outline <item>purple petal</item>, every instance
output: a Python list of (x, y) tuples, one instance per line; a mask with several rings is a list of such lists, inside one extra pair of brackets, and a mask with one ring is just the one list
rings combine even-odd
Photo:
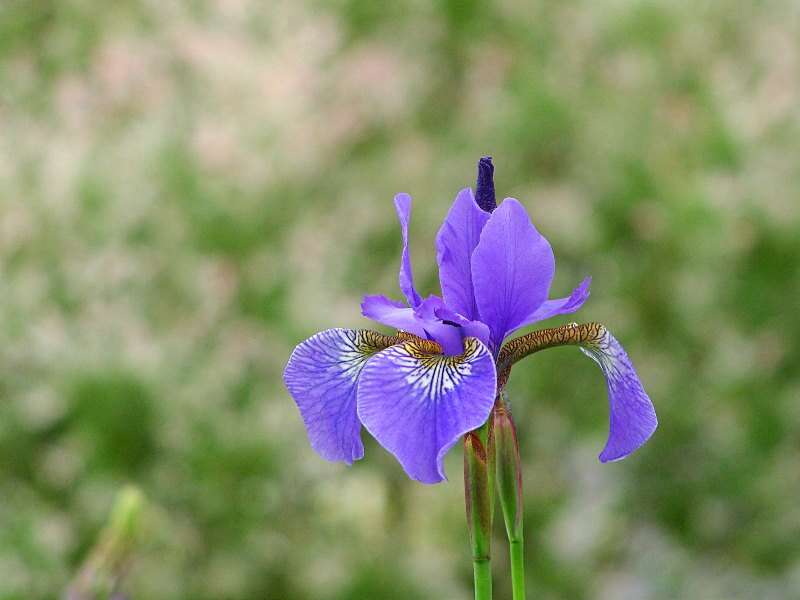
[(478, 338), (481, 342), (487, 345), (489, 344), (490, 332), (488, 326), (479, 321), (471, 321), (444, 305), (435, 310), (436, 316), (444, 321), (448, 321), (456, 324), (459, 326), (462, 338), (473, 337)]
[(471, 188), (460, 191), (438, 233), (436, 241), (440, 281), (443, 296), (447, 305), (454, 310), (471, 320), (477, 319), (478, 315), (473, 288), (471, 258), (480, 238), (481, 231), (491, 215), (476, 205)]
[(368, 295), (363, 298), (361, 306), (362, 314), (366, 317), (384, 325), (422, 337), (426, 337), (423, 325), (417, 317), (414, 309), (408, 307), (401, 302), (395, 301), (381, 295)]
[(626, 352), (610, 332), (603, 327), (603, 334), (596, 343), (582, 345), (581, 351), (599, 364), (606, 378), (610, 408), (610, 424), (608, 440), (599, 458), (602, 463), (622, 459), (637, 449), (647, 441), (656, 429), (658, 422), (652, 402), (644, 390), (636, 372)]
[(356, 397), (357, 381), (368, 359), (384, 347), (376, 345), (369, 330), (330, 329), (312, 336), (297, 346), (291, 356), (284, 372), (284, 382), (300, 411), (312, 448), (328, 461), (345, 461), (348, 465), (363, 457), (364, 450), (360, 437), (360, 425), (356, 411)]
[(412, 200), (409, 194), (401, 193), (396, 195), (394, 201), (397, 214), (401, 226), (403, 245), (401, 264), (399, 275), (399, 285), (410, 306), (415, 307), (420, 304), (421, 299), (414, 286), (412, 269), (409, 252), (409, 245), (408, 232)]
[(494, 402), (496, 390), (496, 373), (493, 359), (488, 349), (474, 337), (465, 340), (465, 354), (459, 357), (424, 354), (416, 343), (410, 342), (392, 347), (376, 355), (365, 367), (358, 388), (358, 415), (364, 425), (380, 444), (396, 457), (410, 477), (424, 483), (436, 483), (445, 479), (443, 464), (444, 456), (462, 435), (482, 425), (488, 417)]
[(438, 315), (439, 311), (444, 310), (445, 306), (441, 298), (431, 294), (415, 310), (415, 314), (426, 334), (419, 337), (435, 340), (441, 345), (445, 355), (461, 355), (464, 350), (463, 341), (464, 335), (461, 327), (443, 321)]
[(417, 308), (409, 308), (400, 303), (382, 296), (365, 296), (362, 302), (362, 314), (368, 318), (387, 326), (413, 334), (424, 339), (430, 339), (439, 343), (447, 355), (457, 355), (463, 353), (463, 342), (464, 332), (458, 327), (444, 323), (436, 314), (444, 305), (441, 299), (436, 296), (432, 295), (421, 302)]
[(532, 225), (522, 205), (515, 199), (507, 198), (492, 214), (482, 231), (479, 243), (472, 256), (472, 273), (476, 302), (481, 320), (489, 326), (492, 335), (491, 342), (494, 349), (498, 348), (507, 334), (525, 322), (526, 317), (540, 307), (547, 297), (555, 268), (554, 256), (549, 243)]
[(551, 300), (547, 300), (521, 323), (515, 330), (558, 315), (573, 313), (579, 309), (590, 296), (589, 288), (592, 278), (587, 276), (573, 291), (569, 297)]

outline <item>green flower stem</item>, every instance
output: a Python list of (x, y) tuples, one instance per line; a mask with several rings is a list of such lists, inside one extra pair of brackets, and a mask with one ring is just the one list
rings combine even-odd
[(492, 416), (486, 424), (477, 430), (467, 434), (464, 439), (464, 475), (466, 514), (472, 554), (476, 600), (492, 600), (491, 559), (491, 535), (494, 501), (494, 443), (492, 427)]
[(525, 600), (525, 592), (523, 548), (523, 507), (521, 465), (518, 441), (515, 427), (511, 414), (501, 397), (494, 407), (494, 425), (496, 456), (496, 478), (497, 488), (509, 543), (513, 600)]
[(475, 596), (475, 600), (491, 600), (492, 594), (491, 562), (489, 557), (485, 558), (473, 558), (474, 588)]
[(519, 536), (519, 539), (509, 540), (512, 588), (512, 596), (513, 600), (525, 600), (525, 574), (523, 552), (524, 545), (522, 536)]

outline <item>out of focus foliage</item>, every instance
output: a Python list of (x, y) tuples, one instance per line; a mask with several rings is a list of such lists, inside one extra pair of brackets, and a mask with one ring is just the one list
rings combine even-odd
[[(650, 444), (625, 462), (603, 466), (596, 461), (608, 425), (602, 375), (573, 348), (544, 352), (515, 368), (511, 388), (525, 462), (528, 575), (536, 599), (791, 599), (800, 597), (800, 78), (800, 13), (795, 2), (581, 1), (426, 2), (198, 0), (185, 2), (61, 0), (3, 0), (0, 11), (0, 599), (52, 599), (63, 589), (93, 544), (116, 490), (132, 481), (152, 502), (150, 532), (128, 577), (132, 598), (315, 600), (469, 598), (471, 583), (458, 451), (449, 456), (450, 483), (429, 487), (409, 482), (394, 461), (370, 439), (366, 459), (350, 469), (325, 463), (311, 451), (280, 374), (294, 343), (330, 326), (366, 326), (357, 306), (362, 293), (396, 294), (399, 236), (390, 198), (399, 190), (415, 195), (412, 249), (420, 290), (437, 291), (433, 237), (457, 190), (472, 183), (475, 160), (487, 152), (495, 157), (498, 193), (522, 199), (557, 253), (556, 295), (565, 295), (586, 273), (594, 276), (592, 297), (576, 318), (602, 321), (625, 343), (657, 407), (662, 425)], [(497, 598), (508, 597), (505, 549), (496, 545)]]

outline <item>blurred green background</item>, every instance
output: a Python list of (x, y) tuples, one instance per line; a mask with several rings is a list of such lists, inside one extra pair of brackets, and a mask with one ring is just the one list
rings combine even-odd
[[(433, 238), (457, 190), (472, 184), (478, 156), (494, 155), (498, 194), (520, 198), (555, 249), (558, 267), (552, 294), (565, 296), (586, 273), (594, 277), (592, 296), (576, 318), (605, 322), (628, 349), (657, 408), (662, 425), (650, 443), (625, 462), (602, 466), (597, 461), (608, 423), (601, 372), (573, 348), (545, 352), (517, 366), (510, 384), (525, 462), (527, 566), (531, 599), (800, 599), (800, 7), (790, 0), (721, 2), (590, 0), (481, 2), (228, 0), (179, 1), (1, 0), (0, 5), (0, 599), (54, 599), (97, 537), (117, 491), (129, 482), (140, 486), (150, 501), (149, 530), (126, 583), (132, 598), (314, 600), (469, 599), (472, 573), (464, 522), (460, 451), (448, 456), (449, 483), (428, 487), (407, 480), (397, 463), (365, 434), (366, 458), (351, 468), (325, 463), (309, 449), (298, 413), (281, 383), (282, 369), (294, 344), (323, 328), (368, 326), (358, 310), (364, 292), (399, 296), (396, 279), (401, 241), (391, 201), (397, 190), (413, 194), (412, 253), (421, 292), (438, 292)], [(508, 598), (507, 559), (499, 521), (494, 565), (497, 599)]]

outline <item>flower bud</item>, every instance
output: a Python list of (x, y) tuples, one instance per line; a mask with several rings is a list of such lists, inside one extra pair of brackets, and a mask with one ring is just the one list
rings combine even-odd
[(80, 570), (64, 595), (64, 600), (93, 600), (97, 598), (121, 597), (119, 587), (125, 574), (128, 570), (133, 552), (141, 537), (141, 526), (144, 501), (142, 493), (135, 487), (126, 487), (117, 496), (107, 524)]
[(508, 408), (504, 402), (497, 402), (494, 411), (494, 431), (496, 454), (496, 483), (499, 495), (501, 507), (509, 541), (522, 541), (523, 532), (523, 511), (521, 466), (518, 441), (513, 420)]
[(496, 201), (493, 175), (494, 169), (491, 156), (484, 156), (479, 160), (478, 167), (478, 173), (476, 185), (475, 199), (478, 206), (487, 212), (491, 212), (495, 210), (496, 206)]
[(473, 559), (489, 559), (491, 548), (491, 533), (493, 517), (494, 493), (494, 444), (490, 417), (489, 422), (480, 429), (466, 434), (464, 438), (464, 482), (467, 520)]

